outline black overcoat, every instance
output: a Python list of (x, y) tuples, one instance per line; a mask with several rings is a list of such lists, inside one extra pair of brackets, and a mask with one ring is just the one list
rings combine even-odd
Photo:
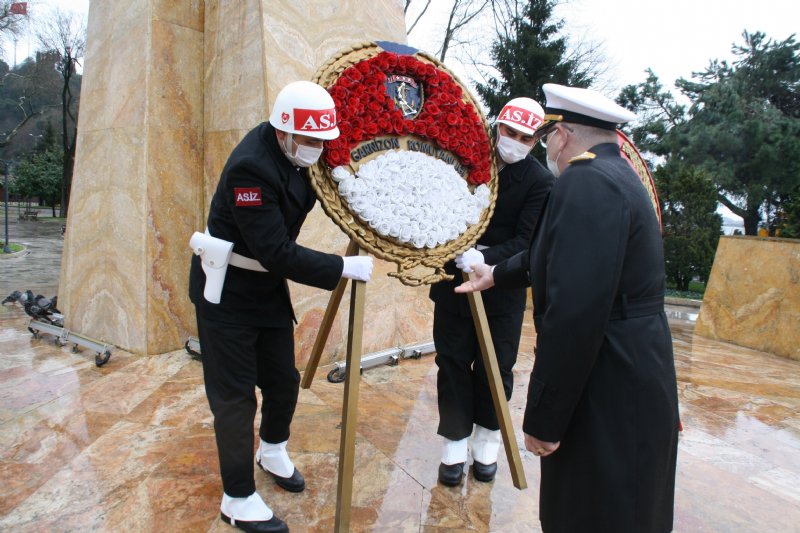
[[(273, 125), (262, 123), (247, 134), (232, 152), (222, 171), (219, 183), (210, 205), (207, 227), (212, 236), (234, 243), (233, 252), (258, 260), (269, 272), (260, 272), (228, 266), (220, 304), (209, 303), (203, 296), (205, 277), (198, 256), (193, 256), (190, 275), (190, 297), (200, 315), (216, 321), (266, 327), (290, 327), (294, 317), (286, 279), (332, 291), (341, 277), (343, 266), (341, 257), (306, 248), (295, 242), (305, 218), (314, 205), (316, 197), (308, 179), (307, 170), (294, 167), (280, 150)], [(250, 193), (244, 201), (240, 193)]]
[[(498, 192), (492, 217), (486, 230), (476, 243), (489, 248), (482, 250), (486, 264), (494, 265), (528, 248), (533, 231), (546, 197), (554, 181), (553, 175), (531, 155), (520, 161), (503, 167), (499, 173)], [(445, 265), (446, 272), (454, 276), (453, 281), (443, 281), (432, 285), (429, 294), (437, 306), (461, 317), (471, 317), (471, 312), (466, 295), (454, 293), (454, 288), (464, 281), (461, 272), (452, 261)], [(487, 315), (513, 314), (523, 312), (526, 304), (526, 292), (524, 288), (494, 288), (481, 293)]]
[(601, 144), (589, 150), (597, 157), (572, 162), (554, 184), (529, 250), (494, 268), (498, 287), (532, 282), (537, 343), (536, 359), (531, 375), (523, 431), (544, 441), (561, 442), (559, 450), (541, 460), (540, 518), (544, 532), (666, 532), (672, 529), (678, 426), (677, 391), (670, 331), (662, 305), (665, 286), (663, 246), (655, 211), (637, 175), (621, 157), (616, 144)]

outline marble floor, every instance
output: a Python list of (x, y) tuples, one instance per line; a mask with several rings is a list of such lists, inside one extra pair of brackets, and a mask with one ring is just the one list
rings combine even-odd
[[(69, 347), (55, 346), (52, 337), (33, 339), (26, 329), (27, 318), (19, 307), (5, 305), (0, 312), (0, 531), (115, 532), (234, 531), (219, 520), (220, 483), (210, 413), (204, 396), (200, 363), (182, 350), (146, 358), (116, 350), (105, 367), (95, 367), (93, 352), (73, 353)], [(670, 307), (684, 431), (680, 439), (675, 510), (675, 532), (800, 532), (800, 362), (693, 336), (692, 310)], [(361, 380), (351, 531), (442, 533), (468, 531), (537, 532), (539, 460), (528, 452), (521, 453), (529, 487), (521, 492), (513, 487), (506, 459), (501, 459), (497, 480), (490, 484), (478, 483), (469, 476), (460, 488), (446, 488), (436, 483), (439, 448), (436, 426), (435, 366), (431, 356), (367, 370)], [(331, 532), (335, 518), (339, 429), (344, 385), (326, 381), (327, 369), (321, 368), (310, 390), (302, 390), (288, 450), (307, 479), (307, 491), (294, 495), (283, 491), (258, 470), (255, 477), (259, 492), (295, 532)], [(516, 429), (520, 427), (534, 340), (533, 326), (526, 321), (511, 410)]]

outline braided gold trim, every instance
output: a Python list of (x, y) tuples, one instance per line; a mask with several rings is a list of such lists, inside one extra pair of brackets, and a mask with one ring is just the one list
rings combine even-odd
[[(359, 246), (375, 256), (397, 264), (397, 271), (388, 275), (398, 278), (404, 285), (415, 286), (453, 279), (444, 270), (444, 265), (458, 254), (473, 246), (486, 229), (493, 213), (498, 187), (497, 169), (493, 155), (491, 157), (490, 180), (487, 185), (490, 191), (490, 205), (482, 212), (478, 223), (471, 226), (457, 238), (437, 247), (419, 249), (388, 236), (380, 235), (350, 211), (346, 203), (339, 195), (337, 185), (331, 176), (331, 169), (321, 161), (310, 168), (311, 183), (327, 215)], [(312, 81), (327, 88), (334, 84), (344, 70), (357, 63), (377, 55), (384, 51), (373, 42), (365, 42), (343, 49), (319, 68)], [(424, 52), (416, 52), (415, 59), (431, 63), (437, 68), (446, 72), (463, 91), (463, 100), (473, 106), (480, 117), (490, 142), (490, 153), (494, 155), (494, 146), (491, 140), (490, 127), (480, 107), (464, 84), (448, 69), (434, 57)]]
[(631, 143), (624, 139), (621, 145), (621, 149), (628, 157), (633, 164), (634, 168), (640, 179), (650, 199), (660, 223), (661, 223), (660, 209), (658, 197), (648, 168), (638, 152)]

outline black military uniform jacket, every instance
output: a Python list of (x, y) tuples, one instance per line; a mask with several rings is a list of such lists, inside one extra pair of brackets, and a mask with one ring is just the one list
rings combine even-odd
[(516, 286), (532, 283), (537, 341), (536, 360), (531, 374), (523, 431), (544, 441), (561, 442), (559, 450), (542, 460), (540, 516), (544, 532), (664, 532), (672, 530), (673, 505), (678, 425), (677, 391), (670, 330), (663, 308), (665, 285), (663, 246), (657, 217), (639, 177), (621, 157), (617, 144), (593, 146), (589, 155), (572, 162), (554, 184), (529, 250), (495, 267), (494, 276), (497, 286)]
[[(492, 219), (477, 244), (490, 247), (482, 251), (486, 264), (494, 265), (527, 248), (546, 197), (554, 182), (554, 176), (529, 154), (525, 159), (513, 164), (506, 164), (499, 173), (498, 194)], [(454, 293), (454, 288), (463, 282), (462, 273), (451, 260), (445, 267), (447, 272), (454, 275), (454, 280), (440, 282), (431, 286), (429, 297), (440, 307), (460, 316), (469, 317), (471, 313), (466, 295)], [(517, 289), (491, 289), (482, 293), (483, 300), (487, 315), (523, 313), (526, 303), (526, 291)]]
[(212, 304), (203, 297), (205, 278), (198, 256), (193, 256), (190, 275), (190, 297), (200, 315), (213, 320), (258, 326), (289, 327), (294, 317), (286, 279), (332, 291), (340, 279), (344, 263), (341, 257), (316, 251), (299, 245), (295, 242), (301, 227), (316, 198), (308, 180), (307, 170), (294, 167), (280, 149), (274, 128), (269, 123), (263, 123), (247, 134), (231, 154), (223, 170), (209, 210), (207, 227), (212, 236), (234, 243), (233, 252), (257, 260), (268, 272), (258, 272), (229, 265), (220, 303)]

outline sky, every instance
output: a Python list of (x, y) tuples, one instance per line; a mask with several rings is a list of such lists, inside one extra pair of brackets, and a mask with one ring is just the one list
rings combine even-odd
[[(672, 89), (674, 81), (680, 77), (690, 78), (693, 71), (703, 71), (711, 59), (732, 59), (731, 45), (743, 43), (742, 33), (746, 28), (749, 32), (762, 31), (775, 40), (784, 40), (793, 33), (800, 33), (800, 1), (790, 0), (561, 0), (553, 14), (564, 21), (563, 30), (573, 42), (584, 42), (598, 45), (608, 70), (598, 89), (610, 96), (615, 96), (624, 85), (641, 83), (646, 79), (645, 69), (652, 68), (666, 88)], [(409, 37), (409, 43), (434, 54), (441, 41), (441, 37), (452, 0), (434, 0), (423, 19)], [(462, 67), (459, 60), (466, 61), (464, 55), (455, 50), (446, 57), (445, 64), (466, 81), (477, 78), (474, 73)], [(487, 22), (483, 34), (478, 36), (481, 49), (489, 50), (493, 29)], [(411, 13), (423, 6), (426, 0), (412, 0)]]
[[(678, 77), (690, 77), (693, 71), (703, 70), (711, 59), (731, 59), (732, 43), (742, 43), (742, 30), (763, 31), (774, 40), (783, 40), (793, 33), (800, 33), (800, 2), (792, 0), (561, 0), (554, 14), (565, 21), (563, 29), (575, 41), (585, 41), (599, 45), (608, 65), (608, 73), (600, 90), (614, 96), (624, 85), (644, 82), (646, 68), (652, 68), (666, 87), (670, 88)], [(433, 0), (423, 20), (409, 37), (410, 43), (432, 53), (441, 40), (441, 31), (452, 0)], [(29, 0), (30, 13), (45, 12), (55, 7), (88, 15), (89, 0)], [(473, 76), (458, 64), (457, 54), (449, 54), (445, 63), (467, 82)], [(35, 41), (29, 45), (23, 38), (18, 44), (18, 61), (26, 56), (30, 47), (35, 48)], [(483, 49), (489, 49), (491, 34), (485, 33), (481, 45)], [(412, 0), (411, 9), (422, 6), (426, 0)], [(12, 59), (13, 47), (7, 47), (5, 58)]]

